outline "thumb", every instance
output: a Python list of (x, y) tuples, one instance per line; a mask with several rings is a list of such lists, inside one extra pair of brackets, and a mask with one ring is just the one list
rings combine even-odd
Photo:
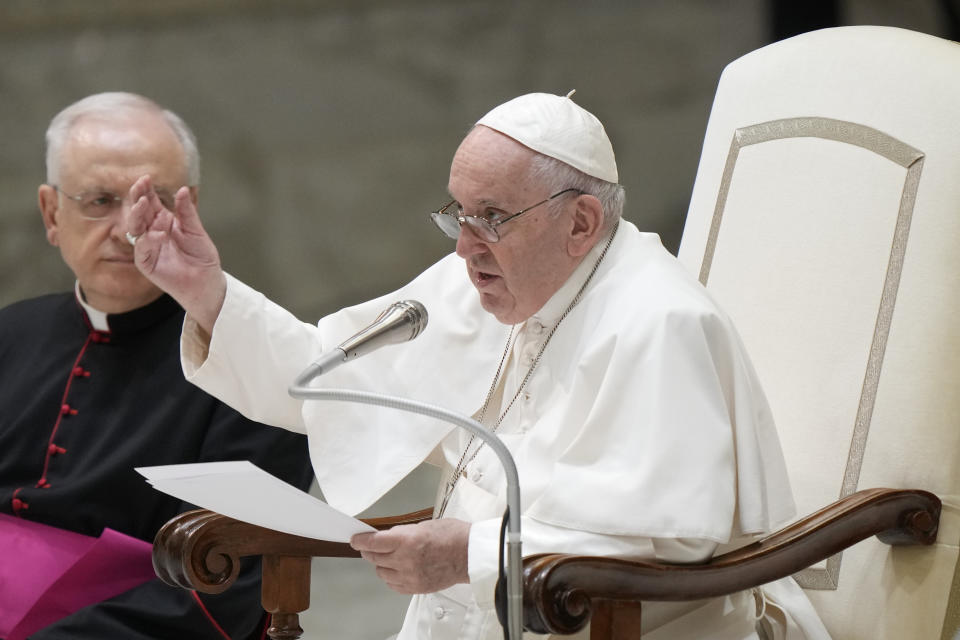
[(399, 540), (388, 531), (376, 531), (378, 532), (361, 533), (353, 535), (349, 543), (353, 549), (359, 551), (370, 551), (380, 553), (388, 553), (394, 551), (399, 545)]

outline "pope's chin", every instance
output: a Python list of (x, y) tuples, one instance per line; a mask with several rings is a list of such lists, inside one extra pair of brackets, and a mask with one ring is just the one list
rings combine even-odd
[(512, 325), (523, 320), (514, 319), (514, 305), (505, 306), (503, 299), (499, 296), (479, 291), (481, 305), (485, 311), (491, 314), (501, 323), (507, 325)]

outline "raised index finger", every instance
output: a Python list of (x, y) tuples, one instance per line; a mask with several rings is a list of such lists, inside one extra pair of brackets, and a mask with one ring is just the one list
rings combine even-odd
[(189, 187), (183, 186), (176, 192), (175, 197), (174, 212), (182, 230), (187, 233), (192, 234), (203, 234), (203, 228)]
[(153, 189), (149, 174), (138, 179), (131, 188), (129, 194), (132, 204), (127, 222), (127, 231), (134, 236), (140, 236), (149, 228), (162, 205)]

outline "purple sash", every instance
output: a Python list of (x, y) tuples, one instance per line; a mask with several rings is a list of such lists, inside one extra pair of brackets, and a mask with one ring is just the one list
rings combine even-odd
[(0, 638), (18, 640), (86, 606), (112, 597), (155, 578), (151, 558), (152, 544), (106, 528), (98, 539), (0, 513)]

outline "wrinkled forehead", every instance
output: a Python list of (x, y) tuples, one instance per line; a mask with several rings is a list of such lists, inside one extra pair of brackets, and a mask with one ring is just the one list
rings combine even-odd
[(469, 132), (456, 151), (451, 166), (448, 187), (452, 196), (459, 200), (470, 194), (474, 197), (485, 194), (484, 198), (496, 199), (498, 193), (507, 199), (518, 193), (525, 194), (538, 188), (531, 175), (531, 164), (536, 153), (510, 137), (481, 125), (477, 125)]

